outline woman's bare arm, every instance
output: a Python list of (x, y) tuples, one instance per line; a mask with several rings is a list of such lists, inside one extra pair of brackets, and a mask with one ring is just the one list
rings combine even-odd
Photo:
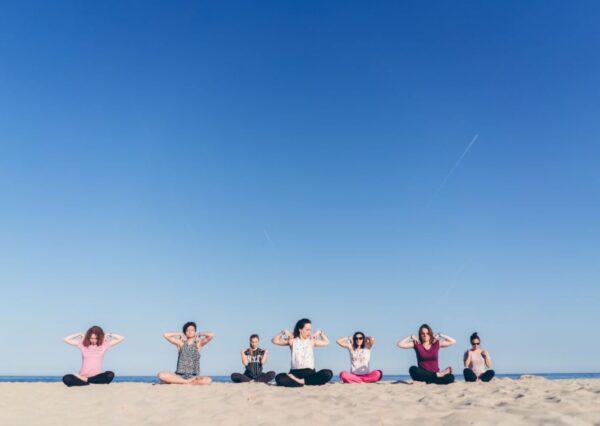
[(72, 346), (78, 346), (82, 339), (84, 338), (85, 334), (81, 332), (80, 332), (68, 336), (64, 338), (64, 342)]
[(109, 342), (111, 347), (123, 342), (124, 338), (123, 336), (113, 333), (108, 333), (107, 335), (111, 337), (110, 341)]
[(406, 337), (398, 342), (397, 345), (399, 348), (406, 349), (410, 349), (414, 348), (414, 344), (417, 340), (415, 336), (411, 335)]
[(292, 338), (293, 336), (286, 328), (279, 333), (272, 338), (271, 341), (274, 344), (280, 346), (290, 346), (291, 344)]
[(329, 345), (330, 342), (327, 336), (320, 330), (313, 336), (314, 338), (314, 343), (315, 347), (323, 347)]
[(170, 332), (162, 334), (164, 335), (162, 336), (168, 341), (179, 348), (182, 344), (185, 337), (182, 333), (176, 332)]
[(372, 336), (366, 336), (365, 339), (365, 343), (367, 348), (370, 349), (374, 346), (375, 342), (375, 338)]
[(482, 350), (481, 353), (482, 357), (484, 358), (487, 369), (492, 367), (492, 361), (490, 356), (488, 352), (484, 350)]
[(198, 333), (199, 343), (199, 347), (203, 347), (205, 346), (213, 340), (215, 335), (213, 332), (209, 332), (207, 331), (205, 332), (200, 332)]
[(446, 335), (439, 333), (438, 335), (440, 339), (439, 338), (441, 348), (445, 348), (454, 345), (456, 342), (456, 340)]
[(471, 368), (468, 366), (472, 364), (471, 363), (472, 354), (471, 350), (467, 350), (464, 355), (464, 364), (465, 368)]
[(248, 363), (248, 358), (246, 354), (245, 353), (246, 350), (245, 349), (241, 351), (241, 360), (243, 365), (246, 366), (247, 366), (249, 362)]
[(337, 339), (336, 342), (340, 347), (347, 349), (350, 347), (351, 343), (350, 343), (352, 339), (351, 338), (350, 336), (345, 336), (347, 337), (342, 337)]

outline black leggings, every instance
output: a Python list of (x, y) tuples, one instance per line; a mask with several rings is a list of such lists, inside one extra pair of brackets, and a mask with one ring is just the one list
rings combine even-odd
[(65, 375), (62, 380), (65, 385), (69, 387), (78, 386), (86, 386), (90, 384), (109, 384), (114, 378), (115, 374), (111, 371), (106, 371), (106, 372), (90, 377), (85, 381), (76, 376), (72, 374)]
[[(304, 369), (292, 369), (289, 373), (300, 379), (304, 379), (306, 385), (323, 385), (329, 382), (333, 376), (333, 372), (328, 369), (324, 369), (317, 372), (313, 369), (306, 368)], [(303, 385), (290, 378), (286, 373), (280, 373), (275, 378), (277, 385), (287, 387), (302, 387)]]
[[(473, 371), (473, 370), (469, 368), (465, 368), (463, 372), (464, 377), (466, 382), (476, 382), (478, 377), (477, 376)], [(480, 380), (484, 382), (489, 382), (495, 375), (495, 371), (493, 370), (488, 370), (479, 376)]]
[(244, 383), (249, 382), (253, 380), (257, 382), (266, 383), (271, 382), (275, 377), (276, 373), (274, 371), (270, 371), (266, 373), (262, 373), (256, 378), (251, 377), (250, 375), (245, 372), (244, 374), (239, 373), (235, 373), (231, 374), (231, 380), (235, 383)]
[(436, 373), (430, 372), (421, 368), (416, 366), (413, 366), (409, 368), (409, 373), (412, 379), (412, 380), (424, 382), (428, 384), (449, 384), (454, 382), (455, 378), (453, 374), (448, 374), (442, 377), (438, 377)]

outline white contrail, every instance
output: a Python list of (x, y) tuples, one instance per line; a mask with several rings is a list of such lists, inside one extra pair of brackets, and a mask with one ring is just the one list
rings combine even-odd
[(445, 177), (441, 184), (435, 192), (432, 198), (440, 192), (442, 188), (443, 188), (450, 177), (460, 164), (463, 159), (469, 151), (479, 136), (480, 135), (476, 134), (466, 148), (462, 154)]
[(457, 161), (455, 163), (449, 172), (444, 179), (438, 190), (440, 190), (446, 183), (449, 178), (456, 169), (460, 164), (463, 159), (471, 148), (480, 135), (476, 134), (473, 138)]

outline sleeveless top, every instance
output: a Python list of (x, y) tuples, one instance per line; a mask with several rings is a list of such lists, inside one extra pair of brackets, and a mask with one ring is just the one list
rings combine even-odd
[(293, 338), (293, 344), (291, 348), (292, 353), (291, 360), (291, 369), (306, 369), (304, 368), (314, 369), (315, 361), (314, 363), (314, 358), (313, 343), (311, 338), (307, 339)]
[(484, 373), (487, 369), (484, 358), (483, 357), (480, 353), (472, 353), (471, 358), (471, 362), (469, 366), (474, 373), (478, 376), (479, 376)]
[(187, 374), (196, 376), (200, 374), (200, 353), (195, 341), (191, 346), (185, 342), (184, 342), (179, 351), (178, 357), (177, 364), (176, 374)]
[(361, 375), (370, 373), (369, 363), (370, 363), (371, 350), (367, 348), (361, 348), (353, 349), (351, 345), (348, 349), (349, 350), (351, 366), (351, 373)]
[(262, 359), (265, 353), (265, 350), (258, 348), (254, 351), (249, 348), (243, 353), (247, 358), (249, 362), (246, 367), (245, 375), (246, 375), (255, 379), (259, 377), (262, 373)]
[(439, 372), (438, 356), (439, 348), (439, 340), (436, 340), (429, 349), (425, 349), (425, 347), (419, 342), (414, 342), (414, 347), (416, 354), (419, 367), (427, 371), (435, 373)]

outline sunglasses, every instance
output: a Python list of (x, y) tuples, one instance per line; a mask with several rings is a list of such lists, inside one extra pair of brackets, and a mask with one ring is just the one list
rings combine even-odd
[(473, 345), (477, 346), (480, 345), (480, 342), (472, 342), (472, 346)]
[(359, 340), (361, 341), (365, 338), (361, 337), (356, 337), (355, 340), (357, 340), (358, 341)]

